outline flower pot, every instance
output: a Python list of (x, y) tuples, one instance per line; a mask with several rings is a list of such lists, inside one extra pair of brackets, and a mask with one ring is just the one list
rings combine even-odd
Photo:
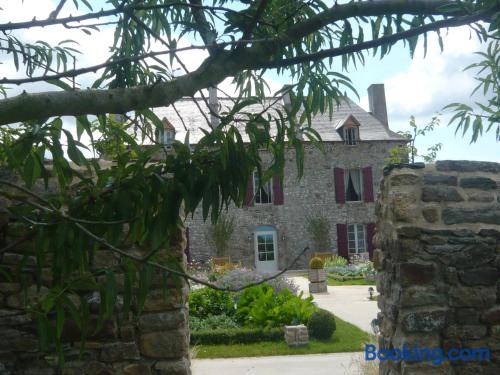
[(320, 282), (310, 282), (309, 285), (309, 293), (325, 293), (329, 290), (327, 290), (327, 285), (326, 281), (322, 281)]
[(326, 271), (323, 269), (310, 269), (309, 272), (309, 281), (314, 283), (317, 282), (322, 282), (326, 281)]

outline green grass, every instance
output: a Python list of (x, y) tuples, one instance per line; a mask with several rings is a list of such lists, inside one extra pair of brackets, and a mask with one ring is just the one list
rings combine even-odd
[(308, 347), (294, 348), (288, 347), (284, 340), (281, 342), (263, 342), (251, 344), (219, 345), (199, 345), (195, 346), (196, 358), (200, 359), (207, 358), (223, 358), (246, 357), (262, 356), (285, 355), (349, 352), (361, 351), (365, 343), (370, 342), (369, 334), (363, 331), (355, 326), (336, 317), (337, 328), (330, 340), (326, 341), (311, 340)]
[(368, 285), (372, 286), (376, 283), (372, 280), (368, 280), (364, 278), (354, 279), (341, 281), (335, 279), (331, 277), (327, 277), (327, 284), (330, 286), (338, 286), (359, 285)]

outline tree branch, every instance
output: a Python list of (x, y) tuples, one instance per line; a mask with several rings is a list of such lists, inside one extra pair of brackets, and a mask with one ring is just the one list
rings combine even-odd
[(233, 288), (221, 287), (190, 275), (182, 271), (171, 268), (159, 263), (147, 260), (146, 257), (141, 257), (130, 253), (111, 244), (104, 239), (96, 235), (82, 225), (77, 223), (75, 225), (86, 234), (94, 240), (114, 252), (135, 261), (143, 263), (144, 262), (158, 269), (168, 272), (172, 274), (219, 291), (237, 292), (246, 289), (250, 287), (259, 285), (272, 280), (280, 276), (293, 267), (296, 263), (309, 249), (309, 247), (305, 247), (293, 260), (289, 265), (279, 272), (273, 275), (256, 282), (249, 283), (241, 287)]
[(194, 6), (191, 9), (192, 13), (197, 25), (197, 30), (200, 34), (202, 39), (206, 46), (210, 46), (208, 50), (209, 50), (209, 54), (213, 54), (216, 50), (214, 46), (216, 39), (216, 32), (211, 27), (205, 16), (202, 6), (201, 0), (189, 0), (189, 3)]
[(414, 28), (406, 31), (372, 40), (339, 48), (334, 48), (321, 50), (315, 53), (297, 56), (292, 58), (270, 62), (266, 67), (269, 68), (276, 68), (301, 63), (315, 61), (330, 57), (335, 57), (364, 50), (370, 49), (384, 45), (393, 44), (398, 41), (408, 39), (412, 37), (420, 35), (430, 31), (435, 31), (442, 28), (452, 27), (456, 27), (482, 20), (484, 16), (491, 13), (486, 11), (477, 13), (469, 16), (459, 17), (446, 19)]
[(58, 15), (61, 10), (65, 4), (67, 0), (60, 0), (60, 1), (56, 8), (53, 12), (50, 13), (49, 18), (49, 19), (53, 19), (57, 18)]
[[(149, 86), (139, 86), (119, 89), (51, 92), (32, 94), (24, 93), (15, 97), (0, 100), (0, 125), (35, 119), (66, 115), (73, 116), (88, 114), (123, 113), (133, 110), (170, 105), (184, 96), (192, 96), (201, 89), (216, 85), (225, 79), (245, 69), (256, 69), (265, 68), (272, 64), (272, 59), (277, 50), (297, 41), (331, 23), (351, 17), (367, 17), (380, 15), (389, 12), (393, 14), (442, 14), (441, 6), (451, 3), (447, 1), (428, 0), (400, 1), (382, 0), (375, 2), (350, 3), (333, 7), (291, 27), (274, 39), (245, 48), (228, 58), (228, 52), (224, 50), (213, 56), (208, 57), (197, 70), (170, 81)], [(475, 14), (480, 19), (488, 19), (491, 15), (499, 11), (500, 5), (495, 6)]]

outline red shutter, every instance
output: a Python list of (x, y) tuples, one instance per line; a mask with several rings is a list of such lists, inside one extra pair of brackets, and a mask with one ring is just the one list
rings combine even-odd
[(273, 176), (272, 184), (273, 188), (273, 203), (276, 205), (283, 205), (284, 201), (284, 196), (283, 187), (279, 176), (274, 175), (276, 176)]
[(363, 173), (363, 189), (364, 201), (367, 202), (374, 202), (373, 181), (372, 168), (370, 167), (366, 167), (362, 169)]
[(245, 206), (249, 206), (253, 204), (254, 191), (253, 190), (253, 173), (249, 178), (247, 184), (244, 201), (243, 200), (243, 205)]
[(335, 190), (336, 202), (339, 203), (345, 203), (345, 197), (344, 176), (344, 169), (340, 168), (334, 168), (334, 178)]
[(347, 225), (345, 224), (337, 224), (337, 234), (338, 254), (341, 256), (347, 259), (348, 259), (348, 252), (347, 231)]
[(367, 231), (367, 246), (370, 260), (372, 260), (373, 256), (373, 252), (375, 245), (374, 247), (373, 239), (375, 232), (375, 225), (374, 223), (370, 223), (366, 225)]

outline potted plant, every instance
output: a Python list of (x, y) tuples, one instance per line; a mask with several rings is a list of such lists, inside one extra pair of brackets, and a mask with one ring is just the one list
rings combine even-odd
[(320, 257), (315, 257), (310, 260), (309, 265), (309, 293), (320, 293), (327, 292), (326, 273), (324, 267), (324, 262)]
[(221, 214), (216, 222), (210, 226), (206, 234), (207, 241), (215, 250), (216, 255), (213, 259), (215, 265), (220, 266), (224, 266), (231, 262), (230, 258), (228, 254), (228, 246), (231, 238), (234, 231), (234, 222), (233, 218), (225, 215)]
[(331, 252), (330, 226), (328, 220), (324, 217), (309, 217), (307, 220), (307, 225), (306, 230), (312, 243), (314, 249), (316, 254), (321, 254), (324, 258), (328, 257), (328, 254), (333, 255)]

